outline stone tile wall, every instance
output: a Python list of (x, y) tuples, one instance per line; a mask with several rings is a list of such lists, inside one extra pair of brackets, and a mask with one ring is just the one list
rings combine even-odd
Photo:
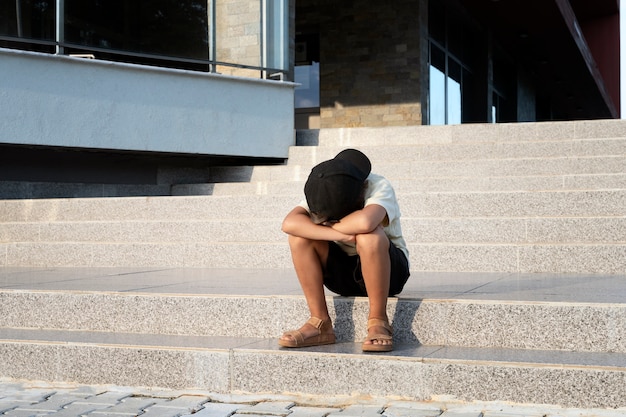
[(322, 128), (342, 127), (418, 125), (422, 123), (421, 82), (423, 51), (421, 39), (422, 27), (419, 20), (423, 9), (426, 14), (425, 0), (402, 0), (386, 3), (358, 0), (350, 2), (299, 0), (296, 6), (296, 28), (313, 31), (318, 30), (320, 37), (320, 123)]

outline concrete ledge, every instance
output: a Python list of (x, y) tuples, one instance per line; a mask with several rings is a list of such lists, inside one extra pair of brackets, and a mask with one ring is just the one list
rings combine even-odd
[(526, 123), (469, 124), (443, 126), (424, 126), (369, 128), (341, 128), (317, 130), (303, 130), (297, 132), (297, 145), (344, 146), (395, 145), (434, 143), (442, 144), (453, 143), (499, 142), (503, 143), (522, 140), (527, 141), (545, 141), (598, 138), (626, 137), (626, 123), (622, 120), (590, 120), (584, 121)]
[[(5, 222), (45, 222), (88, 221), (95, 222), (172, 220), (180, 218), (183, 212), (185, 220), (248, 219), (268, 218), (281, 221), (285, 214), (303, 198), (298, 196), (239, 195), (235, 196), (151, 197), (140, 197), (96, 199), (16, 200), (0, 200), (0, 217)], [(542, 191), (530, 193), (518, 192), (418, 192), (400, 195), (399, 199), (403, 217), (520, 217), (524, 216), (541, 217), (623, 216), (626, 205), (626, 190), (605, 190), (601, 191)]]
[[(259, 296), (136, 294), (2, 291), (0, 295), (0, 328), (29, 329), (37, 328), (82, 331), (145, 334), (159, 334), (167, 340), (166, 335), (277, 338), (286, 330), (300, 327), (307, 317), (306, 303), (302, 296)], [(626, 308), (625, 304), (500, 301), (446, 299), (442, 300), (390, 299), (388, 313), (395, 330), (395, 339), (399, 342), (465, 347), (502, 348), (597, 352), (626, 352)], [(366, 334), (368, 304), (366, 298), (328, 297), (328, 302), (338, 341), (360, 341)], [(0, 329), (0, 336), (7, 331)]]
[(285, 158), (294, 140), (293, 96), (295, 84), (162, 68), (11, 50), (0, 48), (2, 63), (0, 74), (6, 86), (0, 106), (4, 122), (0, 137), (0, 143), (100, 149), (199, 154), (210, 155)]
[(228, 394), (286, 394), (343, 396), (354, 398), (361, 396), (387, 397), (396, 399), (425, 400), (445, 396), (465, 401), (505, 401), (578, 407), (614, 408), (626, 406), (626, 362), (623, 355), (571, 354), (566, 356), (553, 352), (521, 352), (513, 350), (453, 349), (434, 346), (401, 345), (391, 355), (367, 355), (360, 353), (360, 344), (347, 343), (295, 351), (277, 349), (274, 340), (211, 341), (216, 346), (197, 347), (175, 340), (155, 346), (140, 337), (129, 337), (122, 343), (95, 334), (93, 343), (73, 341), (74, 336), (66, 332), (55, 337), (64, 341), (36, 340), (22, 332), (20, 340), (0, 339), (0, 374), (12, 378), (88, 384), (107, 384), (158, 387), (172, 389), (199, 389)]

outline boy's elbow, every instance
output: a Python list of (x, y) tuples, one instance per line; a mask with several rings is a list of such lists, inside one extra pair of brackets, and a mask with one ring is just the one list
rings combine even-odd
[(285, 233), (289, 234), (290, 226), (289, 228), (289, 223), (287, 219), (284, 219), (281, 225), (281, 230), (284, 234)]
[(295, 223), (293, 219), (289, 216), (287, 216), (283, 221), (281, 225), (281, 231), (284, 233), (289, 234), (293, 234), (295, 227)]

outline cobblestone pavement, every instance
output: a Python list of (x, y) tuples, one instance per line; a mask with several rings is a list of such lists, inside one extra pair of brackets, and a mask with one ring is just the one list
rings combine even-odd
[(626, 409), (612, 410), (597, 409), (593, 410), (566, 409), (549, 406), (529, 406), (499, 403), (466, 403), (446, 401), (419, 402), (366, 399), (323, 399), (277, 396), (211, 394), (204, 392), (157, 391), (124, 387), (86, 386), (59, 386), (55, 385), (7, 382), (0, 381), (0, 416), (14, 416), (18, 417), (35, 416), (73, 417), (84, 416), (102, 417), (109, 416), (182, 417), (190, 416), (201, 417), (374, 417), (589, 417), (626, 417)]

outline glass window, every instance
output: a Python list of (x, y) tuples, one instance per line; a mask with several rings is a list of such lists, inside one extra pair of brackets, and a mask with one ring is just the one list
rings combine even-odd
[(462, 102), (463, 98), (462, 89), (463, 85), (462, 74), (463, 70), (460, 64), (447, 55), (439, 48), (431, 43), (431, 62), (429, 75), (430, 79), (429, 92), (430, 96), (429, 107), (429, 121), (430, 125), (458, 124), (462, 123)]
[[(65, 41), (76, 46), (68, 49), (68, 53), (80, 53), (80, 46), (100, 48), (105, 51), (95, 52), (96, 57), (108, 59), (121, 59), (114, 53), (106, 50), (115, 50), (149, 55), (208, 60), (208, 21), (207, 2), (196, 0), (141, 0), (137, 1), (115, 0), (65, 0)], [(130, 59), (125, 56), (124, 61), (146, 62), (146, 58)]]
[(446, 124), (446, 92), (445, 55), (443, 51), (431, 44), (431, 61), (429, 74), (430, 78), (430, 82), (429, 91), (430, 95), (429, 108), (429, 120), (431, 125), (441, 125)]
[(319, 62), (312, 62), (311, 65), (300, 65), (295, 67), (295, 83), (299, 84), (295, 89), (295, 108), (315, 108), (320, 106), (320, 90), (319, 67)]
[(289, 70), (289, 0), (0, 0), (0, 47), (73, 55), (87, 55), (100, 59), (205, 71), (212, 71), (244, 76), (281, 78)]
[(266, 36), (264, 47), (266, 53), (265, 58), (265, 66), (270, 68), (286, 70), (289, 64), (288, 53), (289, 38), (288, 37), (288, 21), (287, 17), (288, 4), (287, 0), (265, 0), (266, 12), (265, 11), (267, 26), (265, 32)]
[(447, 124), (460, 124), (462, 121), (461, 115), (462, 105), (461, 84), (462, 80), (461, 73), (461, 65), (450, 58), (448, 58), (447, 96)]
[[(0, 36), (5, 36), (19, 38), (24, 40), (55, 41), (55, 36), (56, 0), (21, 0), (11, 1), (5, 0), (0, 2)], [(18, 43), (5, 40), (0, 40), (0, 47), (17, 47), (21, 49), (43, 52), (54, 52), (54, 46), (37, 43), (22, 42)]]
[(444, 5), (438, 2), (429, 2), (429, 58), (430, 68), (429, 73), (430, 79), (429, 84), (428, 123), (433, 125), (450, 124), (457, 124), (477, 120), (475, 105), (471, 101), (476, 99), (476, 94), (472, 92), (475, 87), (472, 74), (471, 65), (466, 49), (474, 50), (470, 45), (473, 37), (467, 36), (470, 32), (459, 18), (448, 10)]

